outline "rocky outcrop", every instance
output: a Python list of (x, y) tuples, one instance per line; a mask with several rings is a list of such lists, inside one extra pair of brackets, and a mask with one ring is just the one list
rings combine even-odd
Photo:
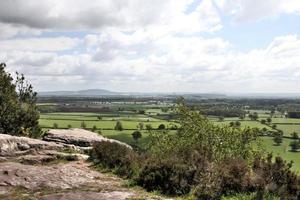
[(131, 148), (130, 146), (126, 144), (116, 140), (106, 138), (96, 133), (82, 129), (68, 129), (62, 130), (64, 129), (51, 129), (45, 133), (43, 137), (43, 140), (48, 141), (59, 143), (68, 144), (77, 146), (82, 147), (90, 147), (96, 142), (107, 141), (117, 143), (129, 147), (127, 148)]
[(0, 134), (0, 156), (10, 156), (29, 153), (34, 151), (45, 150), (60, 150), (64, 148), (63, 145), (52, 142), (48, 142), (36, 139), (29, 138), (25, 137), (18, 137), (4, 134)]
[(90, 148), (96, 142), (104, 141), (115, 142), (131, 148), (132, 147), (118, 141), (105, 138), (94, 133), (80, 129), (74, 129), (70, 130), (50, 130), (44, 137), (45, 141), (34, 139), (0, 134), (0, 199), (8, 200), (15, 199), (46, 200), (79, 200), (83, 199), (90, 200), (104, 200), (112, 199), (116, 200), (135, 199), (163, 199), (158, 197), (153, 197), (143, 191), (125, 187), (122, 179), (109, 175), (101, 173), (93, 169), (86, 160), (88, 159), (88, 155), (78, 153), (75, 150), (82, 148)]

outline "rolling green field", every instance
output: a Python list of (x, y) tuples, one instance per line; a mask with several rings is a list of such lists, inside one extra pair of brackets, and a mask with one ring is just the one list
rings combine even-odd
[[(86, 125), (86, 128), (91, 128), (95, 126), (100, 129), (111, 129), (113, 130), (117, 121), (121, 121), (124, 129), (135, 130), (141, 121), (144, 125), (144, 129), (147, 124), (151, 124), (152, 127), (156, 129), (160, 124), (164, 124), (167, 127), (177, 123), (171, 122), (163, 120), (157, 119), (143, 115), (135, 114), (137, 115), (124, 115), (120, 114), (116, 115), (108, 114), (100, 115), (96, 113), (52, 113), (50, 114), (41, 114), (39, 122), (42, 128), (52, 128), (54, 123), (58, 124), (58, 128), (68, 128), (68, 125), (71, 125), (72, 128), (77, 128), (81, 127), (81, 123), (84, 121)], [(103, 118), (101, 120), (97, 119), (97, 116), (101, 116)]]

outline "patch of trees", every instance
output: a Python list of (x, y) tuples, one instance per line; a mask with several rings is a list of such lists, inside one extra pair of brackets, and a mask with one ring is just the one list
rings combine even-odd
[(288, 112), (287, 116), (290, 118), (300, 118), (300, 111), (292, 111)]
[(243, 116), (247, 113), (241, 109), (226, 107), (228, 108), (220, 107), (212, 107), (208, 108), (204, 108), (206, 109), (200, 108), (201, 113), (205, 115), (219, 116), (226, 117), (238, 117)]
[(33, 87), (25, 79), (24, 74), (16, 74), (16, 79), (14, 80), (10, 74), (5, 71), (6, 66), (3, 62), (0, 65), (0, 133), (15, 135), (25, 135), (33, 137), (37, 137), (41, 134), (41, 130), (38, 123), (39, 115), (36, 104), (37, 98), (37, 93), (33, 91)]

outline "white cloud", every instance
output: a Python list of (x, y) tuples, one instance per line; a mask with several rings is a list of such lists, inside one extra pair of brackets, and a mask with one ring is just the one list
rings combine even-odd
[(267, 18), (273, 18), (278, 16), (281, 14), (300, 14), (300, 1), (296, 0), (262, 0), (264, 1), (258, 0), (215, 0), (216, 4), (221, 10), (223, 12), (229, 15), (233, 16), (233, 23), (240, 23), (259, 20)]
[[(116, 27), (123, 30), (130, 31), (140, 28), (154, 28), (158, 31), (184, 31), (188, 33), (192, 32), (207, 31), (214, 31), (220, 29), (220, 19), (217, 12), (212, 4), (211, 0), (204, 0), (192, 13), (184, 13), (193, 0), (154, 0), (150, 1), (146, 0), (103, 0), (99, 1), (91, 0), (45, 0), (41, 1), (31, 0), (14, 0), (12, 1), (0, 1), (0, 28), (9, 26), (7, 33), (0, 34), (4, 36), (12, 36), (16, 34), (28, 34), (32, 31), (37, 30), (64, 30), (68, 31), (81, 30), (102, 30), (106, 28), (112, 28)], [(21, 33), (17, 27), (23, 27), (23, 30), (27, 29), (29, 30)]]
[[(295, 1), (287, 0), (294, 3), (292, 7), (284, 4), (278, 0), (254, 1), (246, 0), (203, 0), (193, 4), (193, 0), (156, 0), (152, 1), (144, 0), (106, 0), (102, 1), (70, 0), (46, 0), (42, 1), (28, 0), (0, 1), (0, 39), (1, 50), (0, 59), (7, 62), (10, 73), (17, 70), (25, 74), (38, 90), (51, 90), (93, 88), (104, 88), (119, 91), (183, 91), (204, 92), (211, 91), (226, 92), (235, 91), (252, 92), (259, 91), (300, 90), (297, 84), (300, 74), (300, 40), (297, 35), (287, 35), (274, 38), (272, 42), (264, 48), (255, 49), (242, 53), (234, 49), (232, 44), (220, 37), (215, 37), (211, 34), (221, 29), (223, 25), (219, 12), (227, 13), (233, 17), (234, 22), (239, 23), (277, 16), (283, 13), (298, 13), (299, 4)], [(83, 30), (89, 33), (82, 37), (75, 38), (67, 35), (77, 30)], [(62, 30), (66, 31), (63, 36), (47, 37), (43, 35), (38, 37), (34, 36), (45, 31), (51, 34), (55, 30), (55, 35), (59, 35)], [(199, 35), (204, 32), (210, 34), (210, 38)]]
[(0, 46), (2, 51), (10, 51), (14, 50), (23, 51), (61, 51), (71, 49), (77, 46), (80, 42), (81, 41), (77, 38), (61, 37), (54, 37), (50, 38), (49, 37), (45, 38), (32, 38), (18, 39), (14, 39), (0, 40)]
[[(35, 52), (27, 53), (6, 53), (10, 66), (28, 75), (30, 79), (41, 90), (59, 89), (58, 84), (70, 89), (87, 88), (106, 88), (121, 91), (187, 91), (202, 92), (209, 91), (228, 92), (287, 91), (296, 91), (300, 89), (296, 86), (300, 75), (300, 39), (295, 35), (288, 35), (275, 38), (266, 48), (252, 50), (245, 53), (240, 53), (233, 50), (229, 43), (219, 38), (206, 39), (198, 37), (165, 36), (147, 44), (135, 54), (127, 53), (135, 51), (137, 47), (135, 41), (130, 39), (125, 43), (119, 38), (107, 38), (114, 46), (108, 50), (118, 52), (106, 60), (95, 60), (92, 55), (87, 54), (71, 55), (61, 55)], [(98, 36), (100, 42), (96, 44), (102, 47), (107, 41), (102, 36)], [(270, 84), (278, 86), (282, 82), (281, 86), (271, 88)], [(97, 48), (92, 51), (97, 54)]]

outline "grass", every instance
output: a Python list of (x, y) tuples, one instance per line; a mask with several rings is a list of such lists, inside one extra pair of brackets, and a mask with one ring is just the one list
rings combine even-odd
[(111, 139), (115, 139), (128, 144), (132, 145), (136, 145), (142, 148), (144, 148), (147, 144), (149, 141), (149, 133), (146, 131), (142, 131), (142, 138), (139, 139), (138, 142), (135, 142), (133, 139), (131, 133), (132, 135), (133, 131), (123, 130), (125, 131), (107, 130), (103, 130), (102, 133), (102, 135), (106, 137)]
[(225, 120), (222, 122), (216, 121), (212, 121), (217, 125), (229, 125), (230, 122), (233, 121), (233, 122), (238, 121), (241, 123), (241, 127), (260, 128), (258, 129), (267, 128), (268, 130), (272, 130), (271, 129), (269, 126), (262, 124), (261, 123), (257, 121), (242, 120)]
[(89, 115), (65, 115), (67, 114), (61, 115), (62, 114), (54, 115), (49, 114), (45, 115), (41, 115), (39, 122), (42, 128), (52, 128), (54, 123), (57, 123), (59, 128), (68, 128), (68, 125), (70, 125), (74, 128), (78, 128), (82, 126), (81, 125), (82, 121), (84, 121), (86, 125), (87, 128), (92, 128), (94, 125), (101, 129), (114, 129), (117, 120), (121, 121), (124, 129), (128, 129), (132, 130), (137, 129), (138, 124), (143, 121), (145, 127), (146, 124), (151, 124), (153, 128), (159, 128), (157, 127), (161, 124), (165, 124), (167, 126), (169, 126), (176, 123), (170, 122), (168, 122), (164, 120), (160, 120), (145, 116), (139, 116), (131, 117), (133, 116), (119, 117), (102, 117), (102, 120), (98, 120), (97, 118), (92, 115), (88, 114)]
[(290, 149), (289, 145), (292, 140), (290, 139), (285, 138), (283, 139), (283, 143), (279, 146), (274, 145), (273, 138), (271, 137), (261, 137), (263, 145), (264, 143), (264, 148), (265, 146), (267, 152), (273, 153), (274, 156), (280, 156), (286, 160), (287, 161), (292, 161), (294, 162), (293, 166), (293, 170), (297, 171), (299, 174), (300, 170), (300, 152), (291, 152)]
[(283, 131), (285, 136), (289, 136), (292, 134), (290, 133), (296, 132), (300, 134), (300, 125), (296, 125), (284, 124), (279, 124), (281, 125), (277, 125), (277, 129), (279, 129)]

